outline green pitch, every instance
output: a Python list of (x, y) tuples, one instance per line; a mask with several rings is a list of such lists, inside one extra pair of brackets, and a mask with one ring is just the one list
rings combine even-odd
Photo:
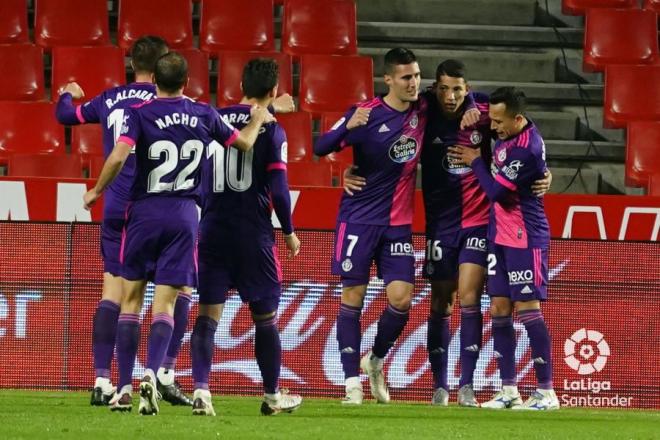
[(345, 408), (336, 400), (307, 399), (296, 413), (265, 417), (259, 414), (260, 400), (256, 398), (224, 397), (213, 400), (218, 417), (193, 417), (188, 408), (175, 407), (163, 402), (159, 416), (140, 416), (136, 414), (138, 397), (134, 397), (134, 413), (112, 413), (106, 407), (89, 407), (87, 393), (71, 392), (33, 392), (0, 390), (0, 440), (19, 439), (156, 439), (161, 440), (188, 439), (309, 439), (313, 440), (334, 439), (403, 439), (407, 440), (428, 439), (440, 440), (467, 439), (541, 439), (545, 438), (568, 439), (660, 439), (660, 412), (621, 410), (594, 410), (566, 408), (550, 413), (521, 413), (452, 407), (438, 408), (427, 405), (395, 402), (389, 405), (378, 405), (369, 401), (360, 407)]

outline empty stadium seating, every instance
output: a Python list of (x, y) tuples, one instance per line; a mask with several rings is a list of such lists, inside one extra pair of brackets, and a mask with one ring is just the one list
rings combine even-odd
[(217, 105), (221, 107), (234, 104), (239, 102), (242, 96), (240, 85), (243, 69), (246, 63), (251, 59), (259, 57), (267, 57), (275, 59), (279, 67), (279, 81), (278, 94), (288, 93), (292, 94), (292, 63), (291, 59), (288, 55), (278, 52), (269, 52), (265, 53), (257, 52), (224, 52), (219, 54), (218, 76), (217, 89)]
[(314, 0), (288, 0), (285, 4), (282, 28), (282, 50), (294, 56), (305, 54), (357, 55), (356, 20), (356, 6), (353, 0), (328, 0), (321, 2)]
[(333, 171), (331, 163), (321, 162), (292, 162), (287, 165), (287, 172), (289, 185), (296, 186), (332, 186)]
[(57, 90), (68, 82), (75, 81), (81, 86), (85, 94), (84, 101), (91, 99), (105, 90), (125, 83), (125, 75), (124, 54), (122, 50), (113, 46), (104, 46), (102, 47), (54, 47), (52, 53), (52, 83), (53, 96), (55, 100)]
[(619, 9), (595, 8), (587, 11), (586, 17), (584, 47), (584, 70), (590, 72), (603, 70), (607, 64), (650, 64), (658, 60), (658, 45), (657, 16), (656, 12), (633, 9)]
[(101, 125), (97, 124), (84, 124), (82, 125), (77, 125), (72, 127), (71, 134), (71, 149), (72, 153), (81, 155), (82, 157), (93, 156), (102, 156), (104, 155), (102, 135), (103, 136)]
[(200, 48), (215, 54), (220, 51), (274, 51), (273, 0), (251, 0), (247, 2), (240, 0), (203, 0), (200, 21)]
[(2, 66), (2, 79), (0, 82), (0, 100), (20, 100), (27, 101), (44, 99), (44, 84), (43, 51), (40, 47), (29, 44), (16, 44), (12, 45), (0, 45), (0, 66)]
[(189, 82), (187, 86), (184, 90), (184, 94), (192, 98), (203, 102), (210, 103), (209, 59), (208, 53), (195, 49), (178, 50), (186, 59), (188, 63), (189, 72)]
[(8, 176), (33, 177), (75, 178), (82, 178), (82, 164), (81, 157), (77, 155), (61, 155), (39, 154), (15, 154), (9, 157), (8, 170)]
[[(352, 148), (345, 148), (339, 152), (334, 152), (321, 158), (320, 160), (337, 163), (339, 166), (334, 170), (340, 173), (343, 172), (343, 168), (353, 163), (353, 153)], [(321, 134), (323, 134), (330, 130), (344, 115), (344, 112), (332, 112), (328, 113), (321, 114), (321, 122), (320, 126)]]
[(125, 49), (129, 49), (135, 40), (145, 35), (157, 35), (166, 40), (170, 49), (185, 49), (192, 48), (193, 42), (192, 7), (190, 0), (169, 0), (164, 4), (162, 0), (120, 0), (119, 5), (118, 45)]
[(660, 0), (644, 0), (643, 7), (647, 10), (651, 10), (660, 13)]
[(312, 113), (314, 117), (320, 117), (320, 113), (346, 110), (351, 105), (369, 98), (373, 97), (373, 66), (372, 59), (367, 57), (351, 56), (303, 55), (301, 59), (300, 70), (300, 109)]
[(639, 120), (660, 120), (660, 65), (612, 65), (607, 67), (605, 73), (604, 114), (604, 123), (607, 128), (624, 128), (628, 122)]
[(637, 0), (562, 0), (562, 13), (569, 15), (584, 15), (585, 11), (590, 8), (633, 8), (637, 6)]
[(84, 46), (110, 45), (109, 32), (109, 23), (107, 5), (107, 0), (67, 0), (65, 6), (61, 0), (35, 0), (35, 42), (41, 46), (48, 48), (56, 46), (69, 46), (73, 45)]
[(638, 121), (629, 123), (627, 133), (626, 154), (625, 182), (627, 186), (640, 187), (645, 187), (648, 182), (648, 177), (653, 174), (660, 174), (660, 131), (660, 120), (656, 121)]
[(0, 3), (0, 44), (5, 44), (26, 43), (29, 41), (27, 4), (27, 0), (2, 0)]
[(8, 155), (16, 153), (55, 153), (60, 154), (65, 152), (64, 127), (57, 122), (54, 116), (55, 108), (54, 104), (46, 102), (27, 102), (1, 101), (0, 106), (0, 154), (6, 160)]
[(102, 156), (91, 156), (86, 162), (85, 168), (87, 169), (89, 179), (90, 178), (98, 178), (103, 168), (106, 159)]
[(312, 120), (310, 114), (305, 112), (295, 112), (286, 114), (277, 114), (276, 117), (278, 122), (284, 129), (286, 133), (288, 146), (288, 162), (310, 162), (312, 159)]
[(655, 174), (650, 176), (649, 177), (647, 187), (647, 195), (652, 196), (660, 197), (660, 174)]

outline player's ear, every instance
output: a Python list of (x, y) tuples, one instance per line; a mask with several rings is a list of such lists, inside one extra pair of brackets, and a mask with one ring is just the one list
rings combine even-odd
[(269, 95), (270, 98), (273, 99), (277, 97), (278, 85), (276, 85), (273, 87), (274, 88), (270, 90)]
[(155, 74), (153, 73), (151, 73), (150, 78), (151, 78), (151, 82), (154, 84), (156, 83), (155, 78)]
[(384, 75), (384, 81), (386, 85), (390, 86), (393, 84), (393, 80), (392, 76), (386, 73)]
[(243, 85), (242, 80), (239, 84), (242, 95), (245, 95), (243, 87)]

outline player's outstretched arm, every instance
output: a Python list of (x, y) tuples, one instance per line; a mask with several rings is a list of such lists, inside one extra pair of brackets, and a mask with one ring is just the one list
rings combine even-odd
[(255, 106), (251, 107), (251, 116), (250, 121), (239, 133), (237, 137), (231, 145), (242, 151), (249, 151), (253, 146), (259, 134), (259, 131), (262, 125), (271, 122), (275, 121), (274, 117), (270, 114), (266, 108)]
[(66, 125), (77, 125), (83, 123), (80, 119), (80, 115), (77, 114), (76, 107), (73, 103), (73, 99), (79, 99), (84, 97), (84, 92), (80, 86), (75, 82), (71, 82), (59, 90), (60, 95), (56, 107), (56, 117), (59, 123)]
[(97, 180), (96, 185), (83, 196), (84, 207), (88, 210), (93, 206), (100, 197), (103, 192), (112, 182), (120, 172), (133, 146), (123, 141), (118, 141), (113, 150), (106, 160), (100, 175)]

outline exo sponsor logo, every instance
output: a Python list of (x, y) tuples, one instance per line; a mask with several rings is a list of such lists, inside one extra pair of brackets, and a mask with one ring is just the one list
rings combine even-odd
[(509, 283), (510, 285), (527, 284), (533, 280), (533, 271), (529, 270), (519, 271), (512, 271), (508, 272)]
[(414, 252), (413, 245), (410, 243), (395, 242), (390, 244), (390, 254), (393, 256), (414, 256)]
[(417, 139), (403, 135), (389, 148), (389, 156), (391, 160), (397, 163), (404, 163), (414, 159), (416, 156), (418, 148)]

